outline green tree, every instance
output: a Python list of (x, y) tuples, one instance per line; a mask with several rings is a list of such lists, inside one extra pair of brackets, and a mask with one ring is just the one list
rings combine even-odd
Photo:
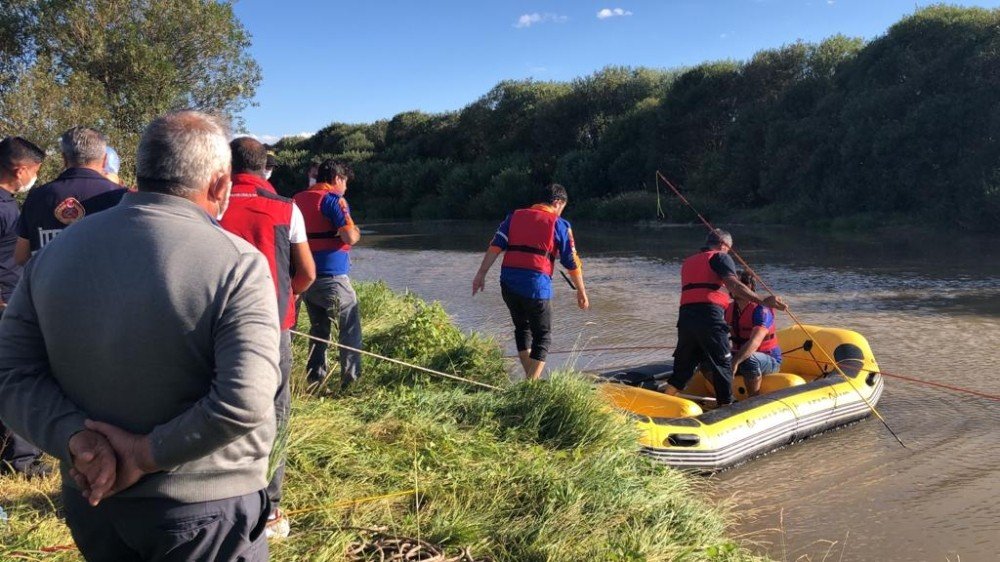
[[(210, 0), (13, 0), (2, 7), (3, 23), (0, 27), (0, 53), (12, 55), (17, 62), (0, 65), (0, 71), (17, 76), (16, 84), (0, 89), (0, 106), (4, 134), (42, 128), (41, 137), (48, 139), (58, 135), (65, 115), (77, 123), (103, 128), (128, 163), (142, 129), (152, 118), (171, 109), (191, 107), (220, 112), (234, 118), (251, 100), (261, 78), (259, 67), (249, 54), (250, 36), (234, 14), (231, 3)], [(37, 96), (41, 97), (34, 112), (25, 110), (25, 100)], [(50, 111), (61, 102), (64, 116)], [(63, 89), (59, 103), (52, 100), (59, 89)]]

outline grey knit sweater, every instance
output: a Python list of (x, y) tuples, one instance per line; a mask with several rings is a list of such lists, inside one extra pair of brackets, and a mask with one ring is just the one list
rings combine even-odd
[(274, 398), (278, 384), (278, 323), (273, 284), (265, 258), (247, 242), (222, 230), (202, 209), (184, 198), (143, 192), (126, 195), (120, 205), (72, 225), (31, 260), (0, 324), (0, 417), (8, 427), (62, 461), (64, 483), (69, 460), (68, 441), (87, 418), (111, 423), (136, 433), (150, 433), (155, 460), (165, 471), (147, 476), (119, 495), (127, 497), (165, 497), (187, 502), (221, 499), (253, 492), (265, 487), (268, 457), (275, 435)]

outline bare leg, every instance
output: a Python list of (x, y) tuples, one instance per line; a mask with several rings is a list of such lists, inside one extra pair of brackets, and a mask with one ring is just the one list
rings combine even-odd
[(542, 374), (546, 362), (528, 358), (529, 367), (526, 371), (526, 375), (528, 379), (533, 380), (539, 380)]
[(522, 368), (523, 368), (526, 377), (530, 377), (531, 369), (530, 349), (527, 350), (519, 351), (518, 354)]
[(749, 377), (743, 377), (746, 385), (747, 391), (749, 397), (757, 396), (760, 392), (762, 376), (757, 376)]

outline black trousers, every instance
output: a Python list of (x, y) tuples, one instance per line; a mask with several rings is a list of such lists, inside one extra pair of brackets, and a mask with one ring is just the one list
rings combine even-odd
[(511, 291), (501, 283), (502, 297), (510, 312), (514, 327), (516, 347), (518, 351), (531, 350), (530, 357), (538, 361), (545, 361), (551, 340), (551, 326), (552, 318), (550, 300), (526, 298)]
[(62, 493), (67, 524), (81, 553), (88, 562), (183, 562), (194, 561), (217, 562), (263, 562), (268, 560), (268, 547), (264, 532), (269, 508), (265, 490), (241, 496), (220, 500), (195, 503), (184, 503), (162, 498), (108, 498), (95, 507), (90, 506), (77, 490), (65, 486)]
[(291, 404), (290, 385), (290, 378), (292, 362), (291, 335), (288, 330), (282, 330), (279, 348), (279, 368), (281, 376), (281, 382), (274, 401), (277, 426), (277, 434), (274, 446), (278, 455), (277, 463), (274, 468), (274, 472), (266, 489), (271, 505), (272, 510), (276, 509), (282, 498), (282, 491), (285, 468), (286, 451), (284, 450), (287, 445), (290, 431), (289, 422)]
[(35, 462), (41, 459), (43, 453), (27, 441), (13, 433), (0, 422), (0, 475), (9, 471), (22, 472)]
[(719, 406), (733, 403), (733, 385), (732, 358), (729, 327), (725, 322), (720, 309), (716, 312), (709, 307), (681, 307), (677, 325), (678, 337), (674, 353), (674, 363), (673, 372), (668, 381), (671, 386), (683, 390), (693, 376), (696, 368), (700, 365), (707, 365), (712, 372), (712, 381)]

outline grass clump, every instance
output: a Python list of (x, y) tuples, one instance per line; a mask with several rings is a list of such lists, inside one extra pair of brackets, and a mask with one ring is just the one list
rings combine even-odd
[[(509, 383), (499, 349), (485, 338), (460, 334), (438, 304), (426, 304), (411, 295), (394, 295), (384, 284), (359, 284), (367, 349), (441, 369), (501, 387), (500, 391), (490, 391), (365, 358), (363, 379), (344, 394), (296, 395), (288, 437), (284, 507), (292, 521), (292, 537), (272, 546), (272, 559), (286, 561), (342, 561), (350, 545), (366, 535), (364, 529), (385, 528), (387, 533), (427, 540), (454, 553), (468, 547), (475, 557), (514, 562), (591, 561), (746, 560), (752, 556), (725, 537), (725, 519), (721, 513), (705, 504), (686, 476), (637, 455), (634, 425), (601, 402), (589, 384), (571, 373), (558, 373), (548, 381)], [(11, 523), (0, 529), (0, 559), (11, 559), (15, 552), (49, 560), (78, 560), (73, 552), (40, 553), (40, 546), (69, 543), (68, 533), (54, 515), (57, 482), (43, 482), (41, 492), (9, 491), (5, 479), (0, 504), (11, 514)], [(308, 344), (300, 339), (295, 342), (296, 365), (303, 365)], [(303, 372), (294, 373), (295, 386), (302, 388)]]

